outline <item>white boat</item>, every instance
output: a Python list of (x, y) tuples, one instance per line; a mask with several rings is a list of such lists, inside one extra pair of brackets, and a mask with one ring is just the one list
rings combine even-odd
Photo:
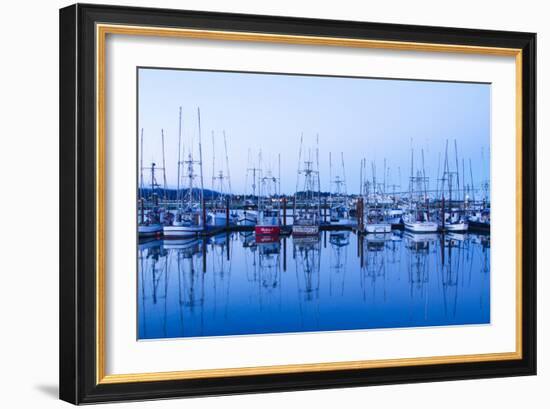
[(402, 219), (404, 212), (403, 210), (399, 209), (388, 209), (386, 212), (386, 221), (391, 224), (396, 225), (402, 223)]
[(239, 219), (239, 224), (243, 226), (254, 226), (257, 224), (258, 220), (258, 212), (255, 210), (244, 210), (244, 212), (243, 213)]
[(226, 224), (226, 215), (225, 211), (219, 210), (214, 210), (216, 211), (212, 211), (208, 212), (207, 217), (207, 224), (210, 226), (225, 226)]
[(138, 232), (140, 237), (153, 237), (163, 232), (163, 226), (160, 224), (142, 224), (138, 225)]
[(405, 229), (412, 232), (419, 233), (432, 233), (438, 231), (438, 225), (436, 222), (428, 221), (405, 221), (404, 224)]
[(365, 211), (365, 218), (366, 222), (365, 225), (365, 229), (366, 233), (391, 233), (391, 223), (388, 222), (382, 209), (375, 207), (371, 208), (367, 208)]

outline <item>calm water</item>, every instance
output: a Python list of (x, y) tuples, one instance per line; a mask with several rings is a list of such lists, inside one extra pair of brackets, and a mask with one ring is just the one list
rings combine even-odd
[(140, 244), (138, 254), (138, 339), (272, 333), (473, 324), (490, 323), (490, 247), (489, 236), (471, 234), (419, 235), (397, 232), (388, 235), (368, 236), (362, 240), (352, 232), (323, 232), (319, 238), (311, 239), (283, 238), (274, 242), (257, 243), (253, 234), (234, 233), (201, 240), (173, 241), (154, 241)]

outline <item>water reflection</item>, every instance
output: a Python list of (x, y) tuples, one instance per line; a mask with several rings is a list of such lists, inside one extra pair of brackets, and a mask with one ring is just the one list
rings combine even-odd
[(140, 339), (293, 332), (471, 324), (489, 323), (490, 313), (490, 236), (470, 234), (414, 234), (399, 232), (361, 236), (349, 231), (324, 232), (318, 237), (268, 239), (257, 240), (253, 233), (230, 233), (203, 239), (140, 242), (138, 253), (138, 335)]

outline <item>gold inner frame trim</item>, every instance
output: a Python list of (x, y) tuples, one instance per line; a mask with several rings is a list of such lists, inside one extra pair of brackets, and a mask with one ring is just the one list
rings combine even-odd
[[(522, 49), (445, 44), (423, 43), (312, 36), (305, 36), (244, 32), (207, 30), (108, 24), (96, 24), (96, 198), (96, 224), (96, 383), (101, 384), (176, 380), (255, 375), (278, 374), (392, 367), (515, 360), (522, 359), (522, 170)], [(326, 46), (432, 52), (459, 53), (505, 56), (514, 56), (516, 68), (516, 135), (516, 350), (512, 352), (373, 360), (266, 366), (126, 374), (105, 374), (105, 260), (104, 256), (105, 244), (105, 63), (105, 44), (107, 34), (199, 39)]]

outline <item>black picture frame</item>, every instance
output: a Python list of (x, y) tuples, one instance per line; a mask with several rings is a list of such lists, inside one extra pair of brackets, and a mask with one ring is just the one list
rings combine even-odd
[[(536, 105), (536, 34), (529, 33), (357, 22), (236, 14), (78, 4), (60, 9), (60, 317), (60, 399), (76, 404), (117, 401), (297, 390), (527, 375), (536, 375)], [(522, 136), (522, 284), (522, 359), (511, 360), (312, 372), (127, 383), (97, 384), (96, 327), (96, 183), (96, 75), (95, 70), (96, 46), (95, 23), (105, 23), (234, 31), (427, 43), (512, 48), (522, 49)]]

